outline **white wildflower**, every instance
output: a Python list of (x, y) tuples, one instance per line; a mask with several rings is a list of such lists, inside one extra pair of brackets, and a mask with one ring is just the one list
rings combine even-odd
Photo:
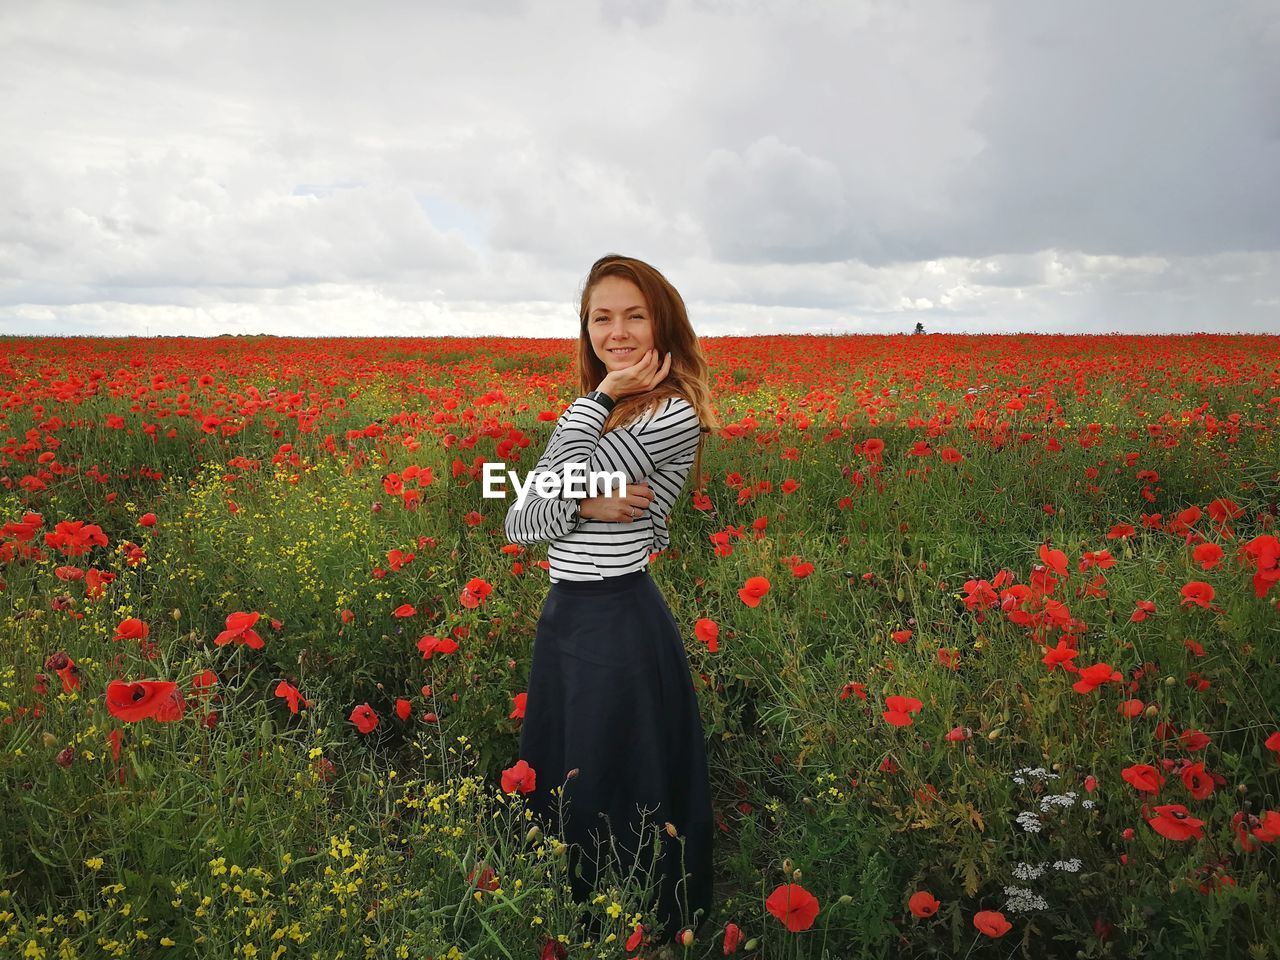
[(1008, 899), (1004, 908), (1010, 912), (1024, 912), (1034, 910), (1048, 910), (1048, 903), (1044, 898), (1027, 888), (1015, 886), (1005, 886), (1004, 891)]
[(1026, 783), (1028, 777), (1039, 782), (1045, 782), (1051, 779), (1057, 779), (1059, 775), (1049, 771), (1042, 767), (1037, 767), (1033, 768), (1020, 768), (1014, 772), (1012, 776), (1013, 782), (1021, 785)]
[(1061, 795), (1046, 795), (1040, 799), (1040, 808), (1041, 812), (1046, 812), (1056, 806), (1068, 809), (1075, 805), (1077, 795), (1074, 791)]

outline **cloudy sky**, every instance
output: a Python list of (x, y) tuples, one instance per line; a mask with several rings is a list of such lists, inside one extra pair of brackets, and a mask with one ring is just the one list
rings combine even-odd
[(608, 251), (639, 257), (661, 269), (683, 294), (699, 334), (908, 332), (918, 320), (933, 332), (1280, 331), (1280, 3), (970, 0), (554, 0), (47, 2), (0, 4), (0, 332), (47, 334), (515, 335), (576, 337), (576, 300), (590, 263)]

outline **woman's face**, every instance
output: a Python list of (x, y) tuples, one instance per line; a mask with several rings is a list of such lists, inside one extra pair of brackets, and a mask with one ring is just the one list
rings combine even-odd
[(652, 319), (644, 297), (638, 286), (629, 279), (615, 276), (607, 276), (596, 283), (589, 296), (588, 331), (595, 354), (604, 364), (607, 372), (627, 368), (642, 359), (646, 351), (654, 346)]

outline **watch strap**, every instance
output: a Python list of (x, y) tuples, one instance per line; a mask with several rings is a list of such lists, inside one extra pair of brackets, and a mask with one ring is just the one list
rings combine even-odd
[(608, 395), (599, 390), (594, 390), (585, 396), (599, 403), (607, 410), (612, 410), (616, 403), (616, 401)]

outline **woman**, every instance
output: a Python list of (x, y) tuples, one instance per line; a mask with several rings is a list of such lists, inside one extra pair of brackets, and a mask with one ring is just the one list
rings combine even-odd
[[(641, 882), (652, 866), (659, 942), (671, 942), (685, 925), (696, 928), (711, 908), (713, 822), (703, 729), (680, 630), (648, 569), (650, 555), (669, 546), (668, 516), (691, 469), (700, 480), (703, 439), (718, 422), (710, 408), (709, 370), (679, 294), (656, 269), (638, 260), (610, 254), (594, 263), (581, 294), (579, 341), (575, 364), (580, 395), (561, 417), (534, 472), (564, 477), (566, 466), (625, 474), (627, 486), (584, 498), (537, 495), (530, 484), (524, 505), (512, 504), (505, 521), (506, 537), (518, 544), (548, 543), (551, 586), (538, 621), (520, 741), (520, 755), (535, 771), (535, 790), (526, 796), (532, 810), (570, 845), (570, 877), (575, 901), (585, 904), (593, 892), (604, 862), (617, 851), (625, 877), (629, 871)], [(651, 864), (655, 830), (663, 830), (661, 856)]]

